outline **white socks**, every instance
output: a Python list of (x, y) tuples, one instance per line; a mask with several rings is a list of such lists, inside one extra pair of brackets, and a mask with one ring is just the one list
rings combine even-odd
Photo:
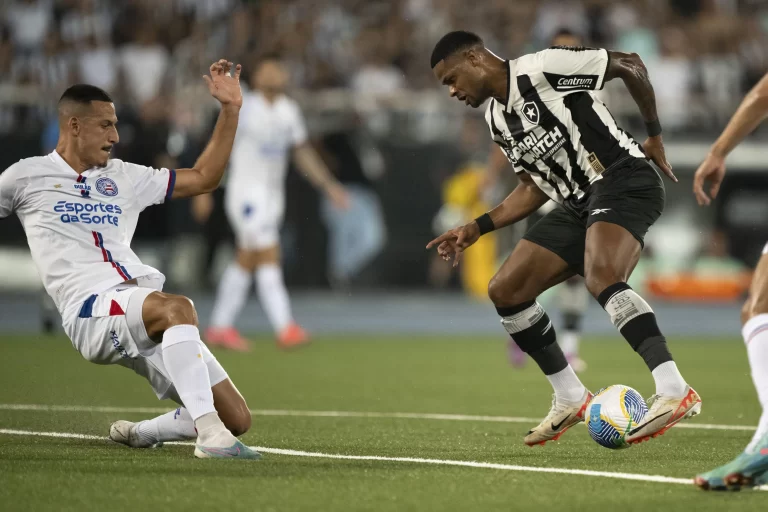
[(202, 416), (195, 421), (195, 425), (197, 429), (197, 444), (208, 447), (231, 447), (237, 439), (226, 428), (216, 412), (212, 412)]
[(195, 421), (200, 417), (209, 413), (216, 413), (214, 406), (210, 380), (207, 366), (203, 357), (203, 346), (198, 329), (195, 325), (176, 325), (166, 330), (163, 336), (162, 345), (163, 361), (180, 398), (191, 417)]
[(247, 298), (250, 285), (251, 277), (247, 271), (242, 268), (234, 261), (227, 268), (222, 276), (218, 286), (215, 304), (212, 315), (211, 325), (216, 328), (231, 327), (239, 314)]
[(562, 334), (558, 334), (558, 342), (562, 350), (566, 357), (577, 356), (578, 354), (579, 339), (579, 335), (577, 332), (565, 330)]
[(202, 343), (201, 346), (202, 354), (202, 358), (207, 367), (210, 384), (213, 387), (228, 378), (228, 375), (222, 366), (204, 343)]
[(180, 325), (169, 328), (164, 334), (162, 345), (163, 362), (172, 380), (178, 394), (185, 406), (161, 415), (152, 419), (139, 422), (136, 426), (136, 432), (143, 441), (151, 445), (160, 442), (176, 441), (197, 438), (198, 445), (227, 447), (233, 444), (233, 437), (220, 419), (214, 407), (211, 387), (227, 378), (227, 374), (215, 358), (201, 341), (197, 327), (190, 325)]
[(159, 442), (177, 441), (191, 439), (195, 439), (197, 436), (194, 423), (188, 411), (183, 407), (178, 408), (152, 419), (139, 422), (136, 427), (137, 432), (141, 439), (149, 444), (155, 444)]
[[(258, 266), (255, 272), (256, 287), (260, 304), (264, 310), (274, 331), (278, 334), (293, 321), (288, 294), (284, 282), (281, 267), (276, 264), (267, 264)], [(249, 273), (234, 262), (228, 266), (223, 275), (218, 286), (216, 300), (212, 315), (211, 326), (215, 328), (232, 327), (247, 299), (250, 283), (252, 278)]]
[(743, 326), (742, 333), (746, 346), (753, 380), (763, 412), (756, 432), (747, 448), (748, 451), (755, 447), (762, 437), (768, 434), (768, 314), (761, 314), (752, 318)]
[(234, 436), (226, 428), (216, 412), (208, 413), (193, 422), (189, 412), (183, 407), (174, 410), (152, 419), (140, 422), (136, 425), (137, 433), (142, 440), (151, 445), (161, 442), (177, 441), (197, 438), (197, 444), (209, 447), (228, 447), (234, 445)]
[(571, 403), (578, 403), (584, 396), (586, 389), (579, 379), (569, 364), (566, 368), (557, 373), (545, 376), (550, 382), (555, 392), (556, 400), (561, 401), (565, 401)]
[(284, 329), (293, 321), (288, 294), (284, 282), (281, 267), (276, 264), (260, 265), (256, 270), (255, 275), (258, 295), (260, 303), (266, 314), (275, 332), (279, 334)]
[(680, 373), (674, 361), (668, 361), (656, 367), (652, 372), (656, 385), (656, 394), (676, 398), (684, 396), (687, 384)]

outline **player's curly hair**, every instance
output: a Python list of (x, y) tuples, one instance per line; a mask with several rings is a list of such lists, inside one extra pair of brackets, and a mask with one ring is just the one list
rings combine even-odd
[(485, 46), (481, 37), (474, 33), (466, 31), (452, 31), (443, 36), (436, 44), (431, 55), (431, 68), (433, 68), (441, 61), (457, 52), (478, 46)]

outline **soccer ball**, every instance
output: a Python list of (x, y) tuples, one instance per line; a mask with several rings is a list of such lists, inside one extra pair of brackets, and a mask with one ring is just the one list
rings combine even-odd
[(626, 435), (639, 423), (648, 411), (647, 406), (642, 396), (635, 389), (622, 385), (612, 385), (597, 391), (587, 408), (585, 419), (590, 436), (601, 446), (612, 449), (626, 448), (630, 446), (625, 440)]

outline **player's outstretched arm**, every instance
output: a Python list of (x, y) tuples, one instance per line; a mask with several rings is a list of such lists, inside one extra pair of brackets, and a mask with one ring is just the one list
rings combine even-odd
[[(752, 89), (746, 96), (720, 136), (712, 146), (709, 153), (704, 161), (697, 170), (694, 177), (693, 191), (699, 205), (709, 205), (716, 196), (726, 173), (725, 159), (732, 150), (768, 116), (768, 73)], [(704, 190), (705, 184), (709, 184), (709, 196)]]
[(617, 78), (621, 78), (638, 106), (647, 128), (648, 138), (643, 144), (643, 148), (647, 156), (671, 179), (676, 182), (678, 181), (673, 173), (672, 168), (666, 158), (661, 135), (661, 126), (659, 122), (656, 107), (655, 94), (645, 66), (640, 57), (635, 53), (629, 53), (609, 51), (609, 61), (605, 76), (605, 82)]
[(488, 213), (460, 227), (448, 231), (427, 244), (427, 250), (436, 247), (442, 259), (449, 260), (454, 256), (454, 267), (458, 265), (463, 251), (475, 243), (482, 234), (511, 225), (527, 217), (546, 203), (550, 198), (540, 190), (528, 174), (519, 173), (520, 182), (510, 195), (500, 204)]
[(217, 188), (223, 176), (232, 148), (237, 128), (240, 109), (242, 105), (242, 94), (239, 81), (241, 69), (240, 65), (235, 66), (234, 75), (230, 75), (234, 63), (221, 59), (210, 66), (210, 75), (203, 76), (212, 96), (221, 103), (221, 110), (212, 135), (205, 149), (197, 160), (193, 168), (177, 170), (173, 198), (194, 196), (210, 192)]
[(535, 184), (530, 176), (526, 173), (518, 173), (519, 183), (511, 193), (495, 208), (488, 212), (493, 222), (494, 229), (499, 229), (513, 224), (526, 218), (546, 203), (550, 198)]
[(293, 154), (295, 163), (302, 175), (306, 178), (318, 189), (324, 192), (337, 208), (345, 209), (349, 207), (349, 199), (346, 191), (344, 188), (333, 175), (312, 146), (308, 142), (304, 142), (295, 147)]

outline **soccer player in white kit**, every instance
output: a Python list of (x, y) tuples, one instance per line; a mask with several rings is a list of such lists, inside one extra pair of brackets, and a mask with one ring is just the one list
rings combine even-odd
[(210, 66), (210, 75), (204, 77), (212, 96), (221, 103), (221, 110), (211, 140), (192, 169), (156, 169), (109, 158), (112, 147), (119, 141), (114, 103), (100, 88), (83, 84), (70, 87), (58, 101), (59, 137), (56, 149), (48, 155), (21, 160), (0, 174), (0, 218), (16, 213), (24, 227), (31, 253), (46, 290), (61, 314), (63, 327), (75, 347), (85, 359), (98, 364), (117, 364), (131, 369), (148, 380), (159, 399), (169, 398), (181, 405), (178, 409), (143, 422), (116, 421), (110, 428), (110, 439), (134, 447), (147, 447), (170, 440), (196, 439), (195, 457), (257, 459), (261, 456), (236, 438), (250, 429), (251, 417), (246, 403), (222, 367), (200, 339), (195, 308), (187, 297), (161, 293), (165, 277), (157, 270), (142, 263), (130, 247), (140, 211), (173, 198), (192, 196), (214, 190), (221, 180), (234, 141), (242, 99), (239, 82), (240, 65), (231, 77), (232, 63), (222, 59)]
[[(308, 341), (308, 334), (294, 321), (280, 263), (279, 233), (285, 207), (285, 178), (290, 156), (294, 158), (298, 170), (329, 197), (338, 209), (349, 206), (346, 192), (307, 141), (307, 131), (298, 104), (284, 94), (288, 79), (287, 71), (276, 57), (270, 56), (262, 60), (253, 72), (251, 83), (255, 90), (245, 93), (238, 131), (233, 150), (225, 193), (225, 210), (236, 237), (237, 257), (224, 272), (218, 287), (211, 323), (205, 334), (207, 343), (241, 351), (248, 350), (248, 343), (233, 326), (247, 298), (250, 285), (254, 277), (259, 300), (276, 334), (278, 345), (283, 348), (295, 347)], [(206, 195), (195, 198), (194, 206), (198, 219), (207, 217), (212, 208), (212, 196)]]
[[(753, 380), (762, 409), (762, 414), (756, 432), (743, 452), (730, 462), (695, 478), (695, 484), (706, 490), (731, 490), (758, 485), (768, 485), (768, 244), (766, 244), (753, 276), (748, 297), (741, 312), (742, 334), (745, 343)], [(726, 173), (725, 159), (731, 151), (768, 116), (768, 73), (747, 95), (695, 174), (693, 190), (699, 205), (709, 205), (716, 196)], [(704, 189), (705, 183), (709, 185), (709, 196)]]

